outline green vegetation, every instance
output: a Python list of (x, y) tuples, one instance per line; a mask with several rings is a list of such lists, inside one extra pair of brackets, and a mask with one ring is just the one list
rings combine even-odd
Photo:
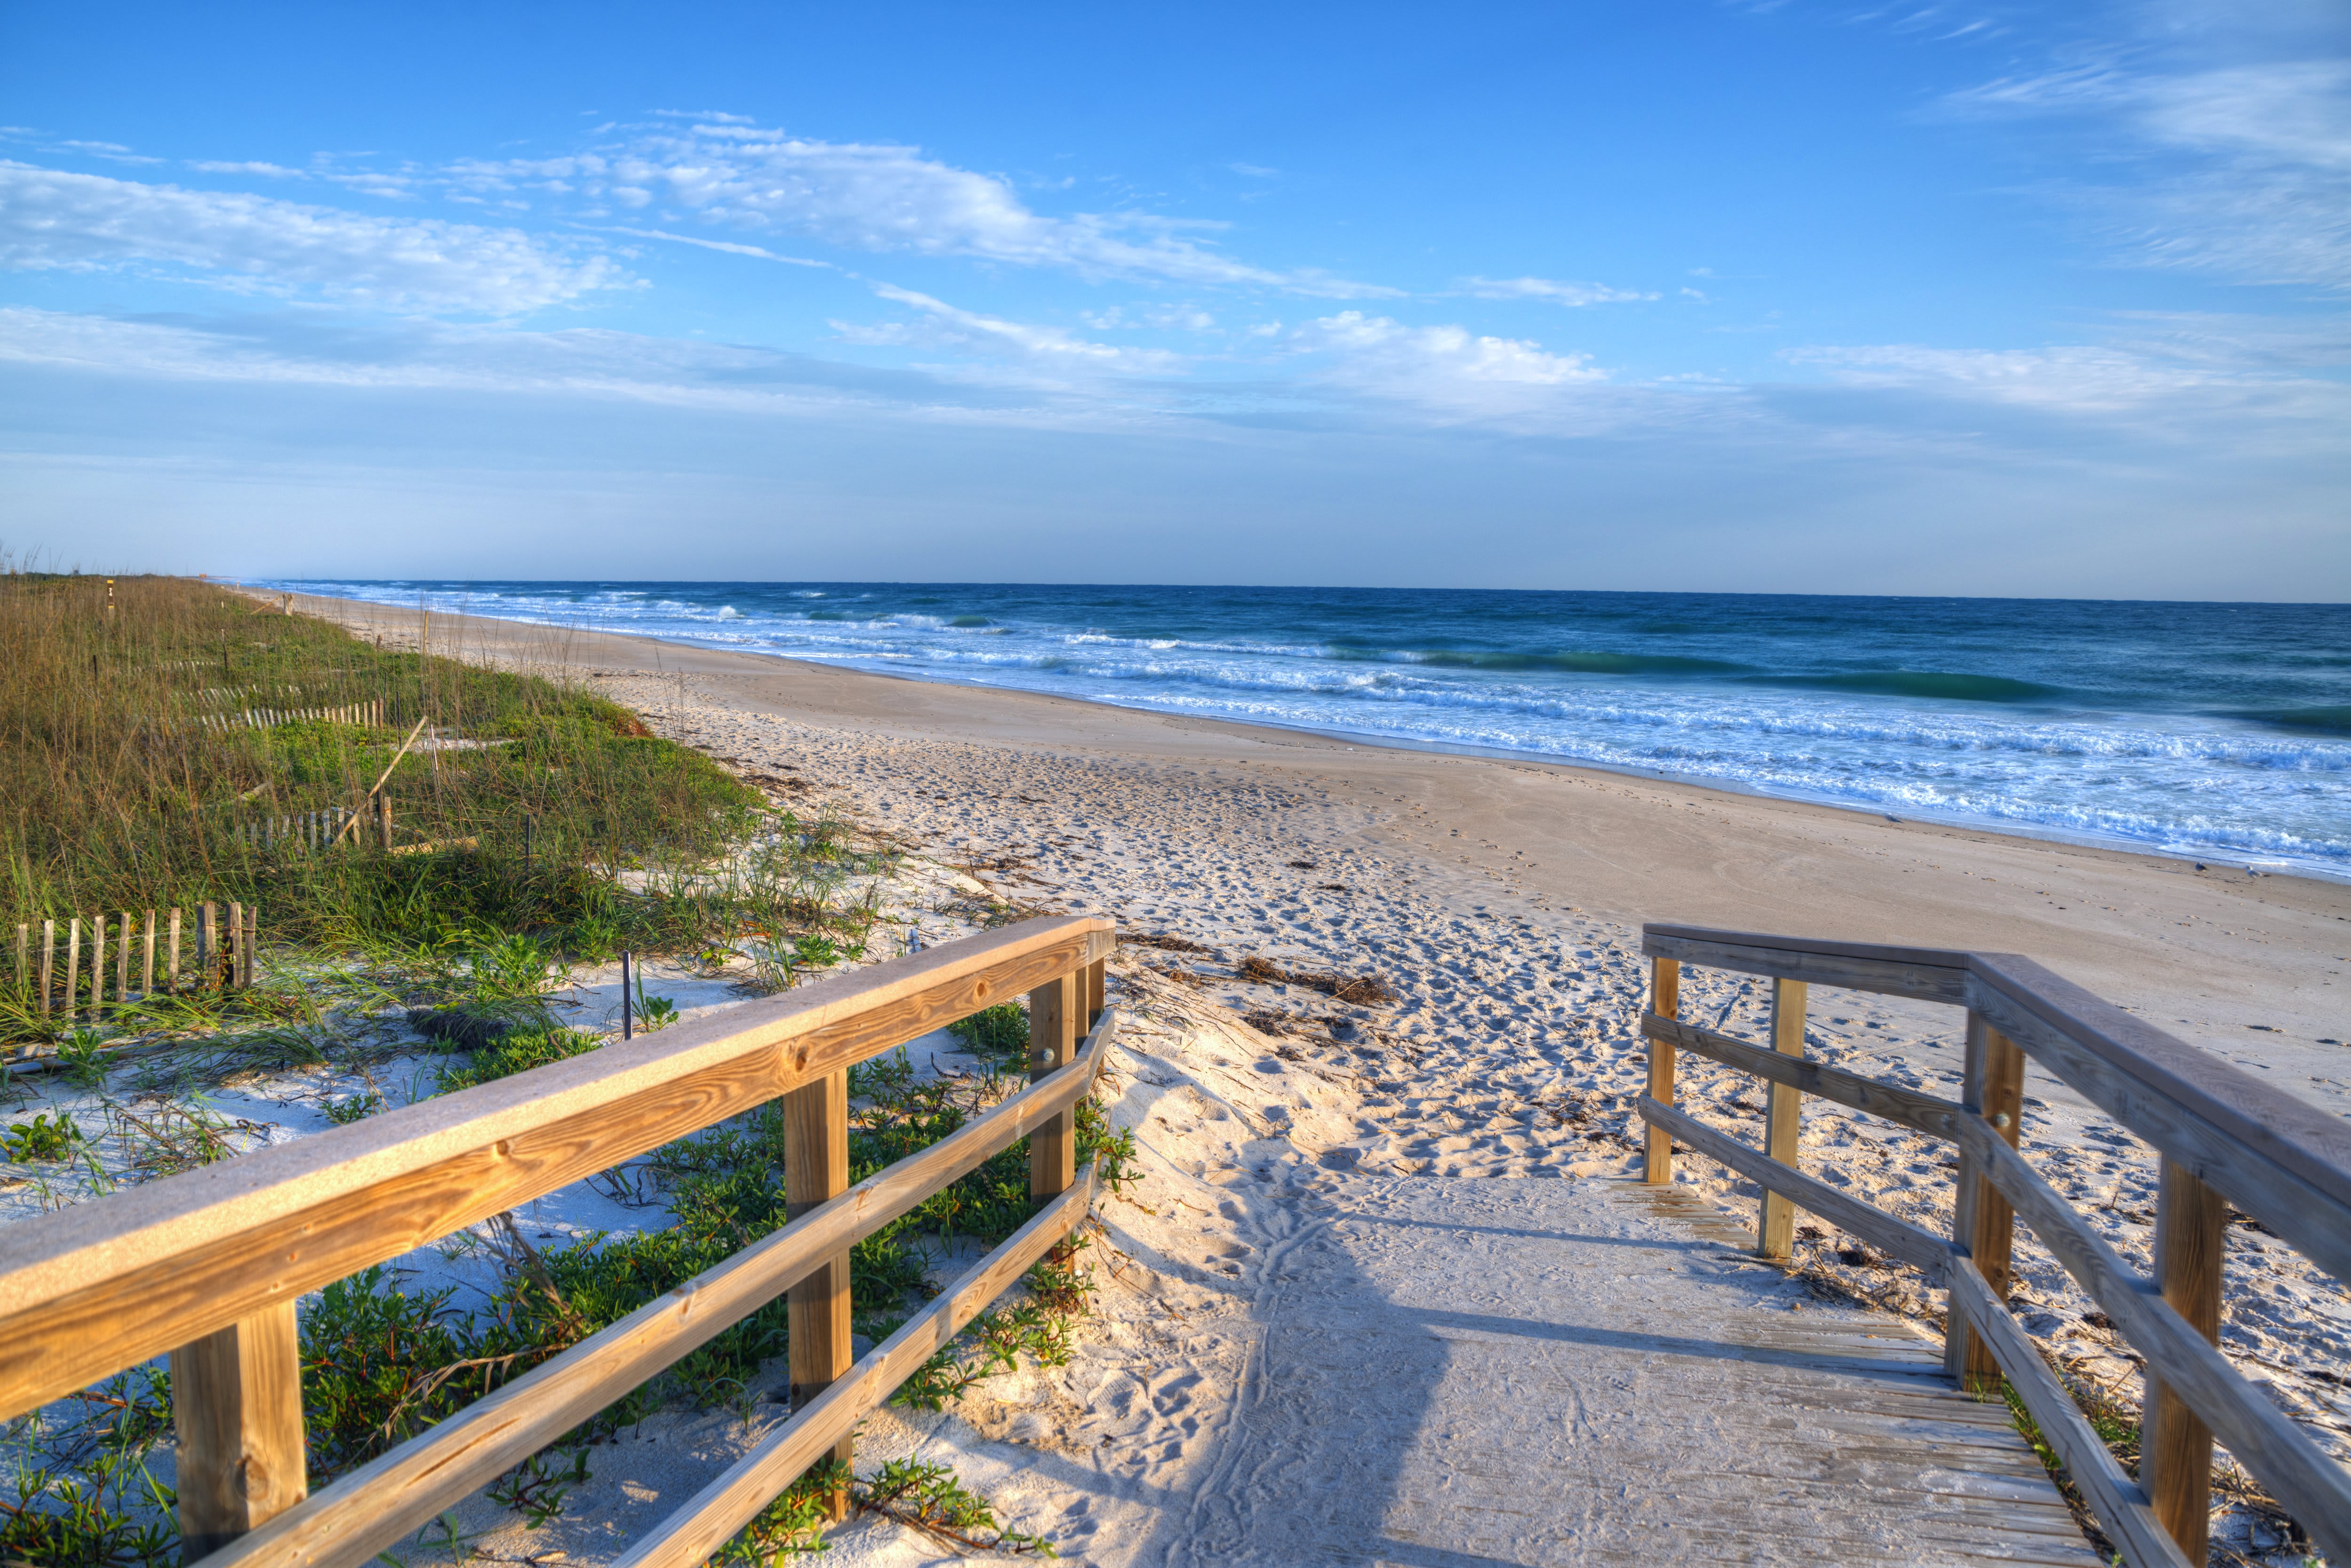
[[(536, 675), (371, 645), (321, 619), (277, 613), (215, 586), (169, 578), (132, 578), (103, 580), (0, 578), (0, 918), (16, 921), (232, 899), (264, 906), (272, 937), (349, 946), (429, 940), (472, 919), (505, 929), (571, 929), (601, 920), (604, 941), (660, 948), (690, 942), (702, 923), (672, 900), (615, 898), (620, 873), (695, 868), (747, 836), (761, 800), (699, 754), (651, 737), (627, 709)], [(433, 748), (404, 758), (386, 785), (401, 841), (477, 841), (469, 853), (390, 855), (361, 842), (326, 854), (256, 847), (250, 830), (292, 813), (358, 808), (418, 718)], [(237, 716), (345, 706), (381, 701), (391, 723), (381, 730), (311, 719), (252, 729)]]
[[(121, 579), (110, 616), (100, 579), (0, 580), (0, 904), (15, 921), (235, 899), (264, 909), (259, 983), (231, 991), (199, 983), (108, 1005), (100, 1024), (47, 1017), (14, 984), (0, 985), (0, 1040), (53, 1041), (60, 1081), (96, 1100), (75, 1118), (45, 1111), (0, 1131), (0, 1154), (51, 1207), (227, 1157), (267, 1133), (210, 1109), (200, 1089), (289, 1071), (312, 1076), (326, 1120), (350, 1124), (413, 1098), (470, 1088), (602, 1047), (608, 1037), (560, 1024), (549, 998), (572, 963), (605, 963), (622, 947), (676, 955), (706, 974), (747, 958), (752, 985), (773, 989), (865, 953), (892, 852), (857, 848), (841, 822), (778, 811), (700, 755), (649, 736), (625, 709), (536, 676), (380, 649), (318, 620), (277, 614), (205, 583)], [(300, 1312), (304, 1398), (314, 1488), (402, 1442), (782, 1226), (782, 1114), (769, 1104), (593, 1178), (621, 1202), (667, 1209), (662, 1228), (536, 1250), (508, 1217), (443, 1246), (489, 1256), (496, 1280), (479, 1298), (376, 1267), (333, 1284)], [(150, 1365), (79, 1396), (79, 1411), (8, 1424), (14, 1481), (0, 1481), (0, 1563), (160, 1565), (179, 1554), (169, 1500), (149, 1466), (172, 1428), (169, 1374)], [(538, 1526), (589, 1479), (598, 1443), (670, 1404), (747, 1405), (753, 1385), (787, 1348), (781, 1300), (742, 1321), (496, 1481), (490, 1494)], [(1008, 1148), (852, 1250), (859, 1331), (881, 1338), (920, 1305), (938, 1248), (965, 1238), (993, 1246), (1029, 1218), (1025, 1143)], [(903, 1051), (852, 1070), (852, 1181), (951, 1134), (1002, 1096), (1026, 1052), (1026, 1014), (1012, 1005), (959, 1025), (988, 1067), (977, 1076), (923, 1082)], [(986, 1315), (901, 1396), (933, 1406), (1028, 1356), (1060, 1362), (1088, 1290), (1065, 1250), (1031, 1270), (1028, 1299)], [(249, 830), (266, 819), (357, 803), (420, 716), (444, 747), (402, 759), (387, 787), (402, 841), (472, 846), (392, 856), (372, 837), (324, 852), (260, 848)], [(998, 1530), (987, 1507), (942, 1471), (889, 1469), (853, 1483), (859, 1502), (967, 1545)], [(817, 1550), (824, 1488), (804, 1483), (743, 1538), (763, 1552)], [(375, 700), (399, 722), (381, 731), (308, 719), (259, 730), (203, 722), (247, 708), (337, 707)], [(1134, 1148), (1087, 1103), (1078, 1112), (1080, 1150), (1117, 1186)], [(654, 1030), (677, 1017), (671, 998), (640, 996), (637, 1018)], [(461, 1531), (445, 1517), (419, 1539), (462, 1553)], [(405, 1058), (414, 1075), (402, 1088), (377, 1075)], [(1002, 1550), (1050, 1549), (999, 1531)], [(419, 1031), (440, 1061), (416, 1069)], [(34, 1082), (0, 1073), (0, 1098)]]

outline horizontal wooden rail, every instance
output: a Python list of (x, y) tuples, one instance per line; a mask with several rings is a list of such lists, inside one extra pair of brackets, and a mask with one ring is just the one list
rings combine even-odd
[(1049, 916), (949, 943), (867, 971), (842, 974), (629, 1041), (177, 1176), (93, 1203), (0, 1228), (0, 1418), (21, 1414), (113, 1374), (697, 1130), (1108, 956), (1115, 939), (1108, 920)]
[(2063, 1081), (2141, 1138), (2218, 1190), (2347, 1284), (2351, 1284), (2351, 1124), (2326, 1114), (2087, 992), (2029, 959), (2007, 954), (1976, 954), (1968, 1003)]
[(1809, 1093), (1892, 1121), (1930, 1136), (1955, 1138), (1957, 1119), (1965, 1113), (1959, 1103), (1872, 1080), (1809, 1059), (1784, 1055), (1705, 1029), (1646, 1014), (1640, 1026), (1646, 1035)]
[(950, 1346), (959, 1330), (1083, 1221), (1094, 1192), (1097, 1168), (1091, 1162), (1078, 1172), (1073, 1185), (987, 1258), (983, 1266), (952, 1286), (917, 1316), (853, 1364), (847, 1373), (616, 1561), (614, 1568), (697, 1568), (811, 1466), (827, 1456), (866, 1414), (883, 1403), (931, 1357)]
[(1814, 984), (1958, 1004), (1964, 1002), (1968, 953), (1852, 943), (1803, 941), (1785, 937), (1664, 924), (1644, 925), (1644, 956)]
[(1955, 1254), (1944, 1274), (1956, 1307), (1985, 1338), (2036, 1424), (2088, 1498), (2103, 1529), (2121, 1545), (2130, 1568), (2195, 1568), (2155, 1517), (2146, 1491), (2124, 1471), (2009, 1310), (1970, 1259)]
[[(1661, 1052), (1690, 1050), (1764, 1078), (1957, 1142), (1960, 1149), (1958, 1243), (1932, 1237), (1794, 1169), (1793, 1144), (1776, 1160), (1651, 1097), (1635, 1103), (1644, 1120), (1779, 1196), (1827, 1219), (1941, 1280), (1951, 1291), (1949, 1364), (1972, 1379), (2005, 1374), (2085, 1488), (2104, 1523), (2134, 1563), (2189, 1563), (2204, 1557), (2210, 1436), (2217, 1434), (2330, 1554), (2351, 1561), (2351, 1476), (2234, 1367), (2214, 1343), (2220, 1285), (2222, 1197), (2339, 1277), (2351, 1281), (2351, 1128), (2016, 955), (1826, 942), (1676, 925), (1646, 925), (1643, 948), (1677, 979), (1656, 988), (1641, 1029)], [(1968, 1063), (1961, 1103), (1936, 1099), (1683, 1023), (1669, 1016), (1683, 963), (1949, 1003), (1970, 1009)], [(2150, 1416), (2182, 1424), (2150, 1443), (2145, 1486), (2122, 1475), (2002, 1301), (2011, 1212), (2029, 1225), (2147, 1361)], [(2016, 1151), (2024, 1058), (2038, 1061), (2164, 1156), (2164, 1232), (2183, 1238), (2158, 1281), (2132, 1270)], [(1650, 1180), (1671, 1181), (1670, 1161), (1652, 1150)], [(1991, 1353), (1987, 1364), (1964, 1349), (1971, 1331)], [(1652, 1062), (1651, 1082), (1672, 1083)]]
[(1801, 1207), (1831, 1220), (1892, 1256), (1920, 1269), (1937, 1282), (1951, 1251), (1948, 1241), (1810, 1177), (1712, 1127), (1645, 1095), (1635, 1102), (1636, 1113), (1647, 1123), (1666, 1130), (1675, 1139), (1784, 1196)]
[(1963, 1125), (1961, 1145), (2049, 1249), (2159, 1375), (2336, 1558), (2351, 1558), (2351, 1475), (2325, 1455), (2276, 1405), (2252, 1385), (2141, 1276), (2117, 1258), (2084, 1218), (2046, 1186), (2022, 1157), (1976, 1119)]
[(394, 1542), (778, 1296), (835, 1255), (902, 1215), (1088, 1094), (1115, 1035), (1116, 1014), (1105, 1011), (1071, 1070), (1050, 1075), (924, 1150), (903, 1159), (374, 1460), (350, 1472), (304, 1502), (202, 1560), (202, 1568), (336, 1568), (366, 1563)]

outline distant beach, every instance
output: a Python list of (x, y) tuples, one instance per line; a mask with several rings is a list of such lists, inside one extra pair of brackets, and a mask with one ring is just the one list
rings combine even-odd
[(454, 581), (287, 581), (260, 586), (548, 624), (580, 624), (676, 643), (1426, 748), (1529, 757), (1936, 821), (2334, 878), (2351, 877), (2351, 607), (1802, 596), (988, 585)]

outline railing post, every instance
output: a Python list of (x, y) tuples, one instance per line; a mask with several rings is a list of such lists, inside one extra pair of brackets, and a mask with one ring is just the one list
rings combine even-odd
[(172, 1404), (178, 1444), (176, 1492), (184, 1562), (193, 1562), (282, 1513), (308, 1495), (296, 1306), (288, 1301), (170, 1354)]
[[(1029, 993), (1030, 1029), (1029, 1065), (1032, 1084), (1065, 1066), (1073, 1059), (1080, 1014), (1085, 1004), (1085, 980), (1082, 971), (1073, 971)], [(1031, 1199), (1055, 1197), (1069, 1188), (1075, 1176), (1075, 1118), (1073, 1110), (1059, 1114), (1037, 1127), (1029, 1135), (1029, 1169)]]
[[(2186, 1168), (2167, 1158), (2161, 1162), (2156, 1244), (2156, 1275), (2165, 1301), (2210, 1343), (2219, 1343), (2227, 1208), (2221, 1196)], [(2157, 1518), (2190, 1562), (2202, 1563), (2208, 1554), (2212, 1436), (2209, 1427), (2155, 1375), (2148, 1367), (2142, 1420), (2142, 1479)]]
[[(1647, 1040), (1648, 1057), (1648, 1097), (1668, 1106), (1675, 1103), (1676, 1048), (1671, 1042), (1652, 1038)], [(1660, 957), (1652, 959), (1652, 986), (1648, 1012), (1663, 1019), (1676, 1019), (1678, 1012), (1679, 960)], [(1645, 1140), (1645, 1181), (1655, 1186), (1672, 1184), (1672, 1138), (1666, 1129), (1648, 1125)]]
[[(1765, 1153), (1771, 1158), (1794, 1169), (1799, 1164), (1801, 1092), (1792, 1086), (1773, 1082), (1768, 1087)], [(1805, 982), (1775, 977), (1773, 984), (1771, 1022), (1774, 1049), (1782, 1055), (1801, 1057), (1803, 1053), (1807, 988)], [(1762, 1193), (1759, 1212), (1759, 1255), (1783, 1260), (1792, 1255), (1796, 1209), (1791, 1198), (1767, 1189)]]
[(1099, 1020), (1106, 1007), (1106, 977), (1107, 958), (1095, 960), (1084, 968), (1085, 1004), (1081, 1032), (1089, 1033)]
[[(782, 1095), (785, 1137), (785, 1176), (788, 1218), (796, 1218), (845, 1190), (849, 1185), (847, 1075), (845, 1069)], [(843, 1250), (810, 1273), (788, 1291), (788, 1354), (793, 1410), (802, 1409), (852, 1365), (851, 1253)], [(831, 1497), (828, 1512), (836, 1522), (847, 1516), (848, 1495), (844, 1486)], [(853, 1462), (853, 1438), (843, 1437), (833, 1454), (845, 1469)]]
[[(2020, 1145), (2024, 1059), (2022, 1050), (1972, 1010), (1968, 1015), (1960, 1103), (1970, 1113), (1980, 1115), (2012, 1148)], [(1962, 1147), (1957, 1178), (1953, 1241), (1970, 1257), (1996, 1297), (2004, 1300), (2010, 1286), (2013, 1228), (2013, 1207), (1992, 1185)], [(2004, 1375), (1989, 1346), (1970, 1330), (1962, 1313), (1947, 1304), (1946, 1374), (1980, 1395), (1999, 1390)]]

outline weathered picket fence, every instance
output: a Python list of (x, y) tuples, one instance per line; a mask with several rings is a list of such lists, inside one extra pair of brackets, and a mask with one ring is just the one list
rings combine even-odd
[[(41, 1016), (86, 1017), (95, 1024), (108, 1003), (109, 956), (112, 956), (112, 1001), (118, 1005), (156, 994), (159, 959), (162, 969), (164, 994), (181, 990), (183, 972), (204, 988), (236, 988), (252, 985), (258, 941), (258, 905), (206, 902), (195, 906), (193, 963), (183, 971), (183, 909), (144, 910), (142, 922), (130, 910), (111, 919), (102, 912), (87, 920), (89, 967), (83, 967), (85, 920), (78, 915), (38, 921), (38, 943), (31, 921), (16, 925), (14, 975), (17, 992)], [(132, 988), (134, 947), (139, 951), (136, 990)]]
[(344, 829), (355, 813), (346, 808), (329, 808), (304, 812), (274, 816), (238, 825), (232, 831), (236, 841), (253, 851), (289, 850), (298, 852), (315, 852), (331, 847), (344, 836)]
[(385, 725), (385, 703), (381, 698), (367, 702), (345, 706), (295, 708), (264, 707), (199, 716), (197, 721), (204, 728), (220, 731), (240, 728), (269, 728), (290, 723), (308, 721), (340, 723), (357, 727), (381, 727)]

